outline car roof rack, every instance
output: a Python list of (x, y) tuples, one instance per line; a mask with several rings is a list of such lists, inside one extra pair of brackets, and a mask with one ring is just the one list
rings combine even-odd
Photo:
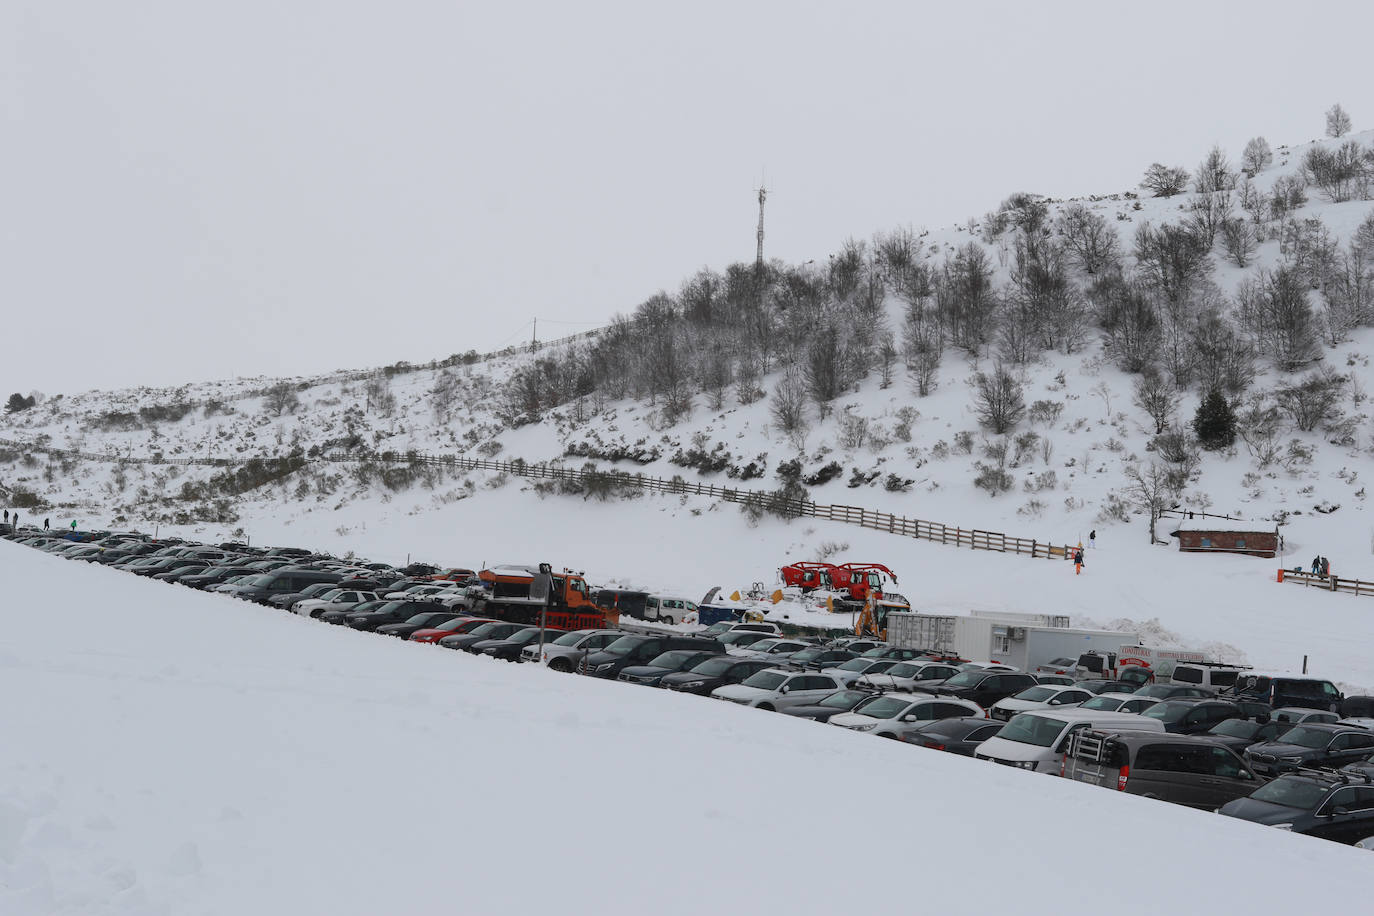
[(1288, 772), (1311, 777), (1325, 779), (1347, 785), (1357, 783), (1368, 785), (1374, 784), (1374, 777), (1367, 773), (1357, 771), (1337, 770), (1309, 767), (1296, 767)]

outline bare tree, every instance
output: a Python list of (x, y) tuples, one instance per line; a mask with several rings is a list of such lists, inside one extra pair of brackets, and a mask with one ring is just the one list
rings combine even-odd
[(1278, 459), (1282, 451), (1281, 443), (1286, 431), (1280, 411), (1271, 404), (1255, 402), (1237, 415), (1237, 432), (1246, 445), (1247, 449), (1259, 468), (1267, 468)]
[(1094, 275), (1119, 263), (1120, 255), (1119, 239), (1116, 231), (1101, 214), (1095, 213), (1082, 204), (1075, 203), (1066, 207), (1059, 218), (1058, 226), (1064, 240), (1064, 247), (1075, 264), (1087, 274)]
[(1153, 163), (1146, 171), (1140, 186), (1157, 197), (1171, 197), (1180, 193), (1186, 188), (1190, 178), (1188, 171), (1181, 167), (1168, 167), (1158, 163)]
[(1335, 138), (1342, 137), (1351, 130), (1352, 125), (1350, 117), (1338, 102), (1326, 111), (1326, 135)]
[(770, 406), (770, 412), (775, 427), (790, 437), (794, 437), (805, 432), (807, 424), (806, 410), (807, 388), (799, 372), (794, 368), (789, 368), (775, 386)]
[(281, 381), (268, 388), (264, 396), (264, 406), (276, 416), (280, 416), (284, 413), (294, 413), (299, 406), (299, 400), (295, 388), (288, 381)]
[(368, 377), (364, 386), (367, 409), (374, 411), (381, 416), (390, 416), (396, 407), (396, 399), (390, 388), (391, 378), (382, 371), (377, 371)]
[(1300, 431), (1310, 431), (1334, 415), (1343, 395), (1349, 379), (1327, 366), (1310, 373), (1297, 382), (1282, 386), (1277, 391), (1278, 408), (1290, 417)]
[(697, 361), (698, 384), (706, 395), (710, 409), (719, 411), (723, 407), (725, 395), (733, 380), (733, 368), (730, 356), (723, 346), (718, 343), (707, 345), (704, 352)]
[(1167, 224), (1155, 228), (1148, 222), (1140, 225), (1135, 238), (1135, 252), (1139, 272), (1161, 291), (1167, 300), (1176, 304), (1182, 301), (1194, 285), (1210, 271), (1208, 244), (1187, 227)]
[(998, 301), (997, 294), (993, 286), (993, 269), (983, 248), (976, 242), (969, 242), (955, 253), (954, 257), (946, 260), (935, 286), (937, 306), (954, 345), (971, 353), (977, 353), (990, 337)]
[(1090, 294), (1095, 306), (1098, 322), (1105, 332), (1107, 340), (1107, 350), (1119, 368), (1127, 372), (1141, 372), (1157, 358), (1161, 341), (1162, 323), (1150, 288), (1144, 284), (1114, 274), (1097, 283)]
[(921, 299), (907, 303), (902, 330), (902, 353), (915, 393), (923, 397), (931, 393), (942, 354), (943, 344), (943, 331), (936, 311), (927, 307)]
[(1155, 424), (1155, 435), (1162, 434), (1170, 423), (1177, 408), (1177, 394), (1156, 371), (1147, 371), (1138, 378), (1133, 389), (1134, 403), (1150, 416)]
[(1189, 203), (1188, 227), (1198, 239), (1201, 246), (1208, 250), (1214, 246), (1216, 237), (1226, 221), (1232, 217), (1234, 210), (1232, 194), (1228, 191), (1218, 191), (1198, 195)]
[(460, 392), (461, 384), (458, 377), (446, 368), (438, 373), (430, 392), (430, 399), (436, 422), (440, 425), (446, 425), (450, 420)]
[(886, 389), (891, 387), (898, 353), (891, 334), (884, 331), (880, 341), (877, 355), (880, 374), (880, 389)]
[(992, 374), (980, 373), (976, 375), (976, 391), (974, 409), (981, 422), (996, 434), (1001, 435), (1006, 433), (1017, 425), (1025, 413), (1025, 405), (1022, 386), (1000, 362)]
[(1247, 143), (1243, 151), (1241, 163), (1242, 169), (1248, 176), (1253, 177), (1272, 163), (1273, 155), (1269, 145), (1263, 136), (1253, 138)]
[(1311, 184), (1316, 186), (1329, 201), (1344, 202), (1354, 198), (1367, 196), (1370, 182), (1370, 168), (1363, 149), (1357, 140), (1349, 140), (1334, 149), (1313, 146), (1304, 156), (1302, 164), (1302, 175)]
[(1221, 233), (1225, 249), (1232, 262), (1241, 268), (1248, 267), (1258, 246), (1258, 238), (1253, 225), (1250, 221), (1240, 218), (1228, 218), (1221, 224)]
[(1199, 165), (1194, 181), (1194, 189), (1201, 194), (1208, 194), (1235, 189), (1236, 176), (1223, 150), (1218, 146), (1214, 146)]
[(1162, 543), (1156, 535), (1156, 526), (1164, 510), (1170, 508), (1174, 501), (1174, 488), (1176, 484), (1168, 470), (1152, 462), (1144, 470), (1137, 464), (1128, 465), (1124, 471), (1127, 482), (1125, 495), (1132, 506), (1149, 514), (1149, 534), (1151, 544)]
[(1260, 271), (1255, 278), (1244, 280), (1237, 288), (1238, 312), (1242, 321), (1253, 334), (1263, 350), (1274, 358), (1277, 365), (1284, 371), (1294, 371), (1317, 357), (1318, 349), (1313, 329), (1312, 311), (1307, 296), (1307, 290), (1295, 271), (1285, 264), (1272, 271)]

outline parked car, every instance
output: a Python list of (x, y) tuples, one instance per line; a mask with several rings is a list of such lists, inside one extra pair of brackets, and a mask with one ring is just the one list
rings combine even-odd
[(699, 695), (708, 695), (718, 687), (740, 683), (762, 670), (773, 666), (766, 659), (742, 659), (727, 655), (716, 655), (698, 663), (691, 669), (665, 675), (658, 686), (671, 690)]
[(1334, 723), (1339, 720), (1339, 713), (1329, 711), (1299, 707), (1285, 707), (1271, 711), (1270, 717), (1276, 721), (1292, 725), (1301, 724)]
[(1339, 715), (1344, 718), (1374, 718), (1374, 696), (1355, 695), (1346, 697), (1340, 704)]
[(928, 663), (919, 658), (908, 661), (899, 662), (881, 672), (864, 672), (854, 682), (855, 686), (884, 690), (907, 691), (923, 690), (931, 685), (945, 681), (959, 672), (954, 666), (942, 663)]
[(782, 710), (785, 714), (821, 722), (826, 722), (835, 715), (851, 711), (858, 704), (877, 695), (873, 690), (851, 688), (843, 688), (827, 695), (815, 703), (810, 705), (789, 707)]
[(346, 606), (356, 606), (366, 602), (379, 600), (380, 596), (375, 592), (370, 592), (340, 589), (335, 588), (321, 593), (316, 597), (299, 600), (291, 606), (291, 611), (301, 616), (317, 617), (326, 610)]
[(1006, 723), (976, 716), (940, 719), (930, 722), (918, 723), (913, 727), (897, 732), (902, 741), (931, 749), (950, 752), (958, 755), (971, 757), (982, 743), (1000, 733)]
[(1189, 685), (1152, 683), (1145, 685), (1133, 691), (1135, 695), (1154, 698), (1160, 700), (1185, 699), (1203, 699), (1215, 697), (1215, 693), (1207, 689)]
[(1048, 662), (1037, 666), (1030, 672), (1033, 674), (1059, 675), (1072, 677), (1076, 670), (1078, 662), (1077, 658), (1060, 657), (1052, 659)]
[(1061, 776), (1072, 780), (1206, 810), (1213, 810), (1218, 806), (1250, 794), (1261, 782), (1237, 754), (1223, 743), (1209, 737), (1165, 734), (1137, 731), (1112, 732), (1087, 728), (1071, 738), (1061, 769)]
[[(466, 648), (467, 652), (510, 662), (519, 662), (524, 648), (532, 646), (537, 650), (540, 639), (541, 627), (531, 626), (520, 630), (506, 638), (480, 641)], [(542, 631), (545, 643), (551, 642), (568, 631), (547, 628)]]
[(289, 592), (271, 596), (265, 603), (278, 608), (289, 609), (298, 601), (316, 597), (340, 587), (338, 584), (329, 582), (317, 582), (309, 585), (299, 591)]
[[(377, 608), (347, 613), (344, 623), (352, 629), (369, 632), (374, 631), (381, 626), (394, 623), (404, 623), (416, 614), (423, 611), (423, 603), (404, 601), (390, 601)], [(355, 609), (362, 605), (354, 605)]]
[(1234, 687), (1241, 672), (1248, 671), (1248, 667), (1207, 662), (1190, 662), (1180, 661), (1175, 666), (1169, 677), (1170, 682), (1176, 684), (1188, 684), (1205, 688), (1216, 692)]
[(861, 676), (871, 673), (876, 674), (882, 673), (901, 663), (894, 659), (871, 659), (859, 657), (846, 662), (836, 667), (822, 669), (822, 673), (832, 676), (846, 686), (854, 685)]
[(528, 627), (528, 624), (497, 620), (485, 623), (464, 631), (451, 634), (438, 639), (435, 644), (446, 649), (463, 650), (476, 643), (485, 640), (498, 640), (507, 638)]
[(1014, 715), (1035, 709), (1077, 706), (1094, 697), (1091, 693), (1074, 686), (1053, 686), (1037, 684), (996, 702), (988, 711), (989, 718), (1009, 721)]
[(735, 630), (729, 630), (721, 633), (716, 637), (727, 649), (736, 648), (744, 649), (764, 639), (775, 638), (776, 634), (755, 631)]
[(880, 645), (862, 652), (860, 657), (876, 659), (892, 659), (900, 661), (905, 661), (915, 659), (924, 655), (921, 650), (903, 647), (898, 647), (886, 645)]
[(971, 700), (985, 710), (1000, 700), (1037, 685), (1032, 675), (1018, 672), (989, 670), (980, 668), (964, 671), (930, 688), (937, 694)]
[(1140, 713), (1141, 716), (1160, 721), (1167, 732), (1175, 734), (1202, 734), (1221, 722), (1233, 718), (1244, 718), (1243, 712), (1237, 704), (1224, 700), (1188, 698), (1182, 698), (1161, 701)]
[(1235, 685), (1224, 693), (1267, 703), (1274, 709), (1285, 707), (1300, 707), (1339, 712), (1345, 697), (1334, 684), (1324, 679), (1276, 674), (1263, 674), (1246, 671), (1239, 675)]
[(756, 642), (746, 648), (737, 648), (728, 650), (730, 654), (740, 657), (753, 657), (758, 658), (767, 657), (776, 662), (792, 654), (808, 647), (808, 644), (799, 640), (779, 637), (773, 637)]
[(302, 569), (285, 566), (256, 576), (244, 585), (239, 585), (225, 592), (241, 599), (263, 603), (273, 595), (302, 590), (309, 585), (318, 582), (336, 583), (343, 577), (337, 572), (322, 570)]
[(709, 637), (717, 637), (723, 633), (739, 630), (740, 631), (764, 633), (773, 636), (781, 636), (781, 630), (776, 623), (760, 622), (720, 621), (709, 626), (701, 635)]
[[(324, 623), (335, 625), (347, 625), (349, 616), (355, 614), (361, 614), (380, 609), (392, 603), (384, 599), (379, 599), (352, 605), (347, 604), (335, 605), (321, 611), (316, 619)], [(411, 612), (416, 613), (425, 608), (417, 608)]]
[[(601, 649), (625, 635), (623, 631), (608, 629), (587, 629), (564, 633), (554, 640), (545, 644), (542, 662), (554, 671), (571, 672), (581, 657)], [(526, 662), (539, 662), (539, 646), (533, 645), (522, 649), (522, 660)]]
[(1084, 679), (1076, 682), (1076, 686), (1095, 694), (1114, 693), (1132, 694), (1136, 691), (1137, 685), (1118, 680), (1104, 679)]
[(415, 633), (423, 629), (429, 629), (441, 627), (449, 623), (471, 618), (456, 615), (451, 611), (444, 610), (440, 611), (426, 611), (415, 614), (401, 622), (380, 625), (375, 630), (378, 634), (391, 636), (403, 639), (408, 639)]
[(1037, 683), (1044, 685), (1059, 686), (1072, 686), (1077, 683), (1076, 679), (1072, 676), (1067, 675), (1047, 674), (1034, 674)]
[(615, 679), (622, 670), (633, 665), (645, 664), (666, 651), (681, 649), (723, 652), (724, 648), (716, 639), (693, 636), (660, 635), (623, 635), (601, 649), (582, 658), (576, 669), (579, 673), (597, 677)]
[(1285, 774), (1258, 788), (1248, 797), (1229, 802), (1218, 809), (1220, 814), (1280, 829), (1352, 845), (1374, 833), (1374, 787), (1369, 778), (1350, 773), (1304, 770)]
[(1161, 701), (1148, 697), (1139, 697), (1131, 694), (1107, 692), (1099, 694), (1081, 704), (1079, 708), (1097, 710), (1139, 713)]
[(410, 636), (409, 641), (426, 644), (434, 644), (449, 636), (458, 635), (470, 632), (478, 626), (496, 621), (489, 618), (458, 616), (452, 618), (447, 622), (434, 627), (428, 627), (417, 631)]
[(1022, 713), (1013, 717), (998, 735), (987, 740), (975, 753), (976, 758), (1043, 773), (1058, 773), (1061, 757), (1067, 750), (1069, 737), (1075, 732), (1089, 728), (1114, 728), (1147, 730), (1163, 732), (1163, 724), (1135, 714), (1072, 708), (1061, 710), (1047, 710)]
[(651, 660), (645, 665), (628, 666), (619, 672), (617, 680), (648, 686), (659, 686), (664, 676), (684, 671), (709, 658), (724, 654), (723, 651), (717, 651), (697, 649), (678, 649), (663, 653)]
[(830, 717), (829, 724), (853, 730), (867, 732), (882, 737), (900, 740), (900, 733), (914, 724), (939, 719), (987, 715), (975, 702), (949, 697), (940, 697), (924, 694), (885, 694), (875, 696), (856, 705), (851, 711)]
[(1252, 745), (1275, 740), (1293, 726), (1271, 720), (1262, 722), (1254, 719), (1231, 718), (1216, 724), (1206, 732), (1206, 736), (1224, 744), (1238, 754), (1243, 754), (1244, 750)]
[(1259, 775), (1274, 776), (1299, 767), (1339, 767), (1365, 759), (1374, 753), (1374, 732), (1361, 728), (1319, 723), (1296, 725), (1273, 741), (1252, 745), (1245, 750), (1245, 759)]
[(711, 696), (718, 699), (771, 711), (795, 706), (810, 705), (840, 688), (839, 681), (822, 673), (775, 668), (767, 668), (756, 673), (741, 683), (719, 687), (712, 691)]

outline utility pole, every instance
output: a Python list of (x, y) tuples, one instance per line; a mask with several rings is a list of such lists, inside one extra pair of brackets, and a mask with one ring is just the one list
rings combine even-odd
[(531, 351), (536, 351), (538, 346), (537, 341), (537, 317), (533, 319), (533, 327), (531, 345)]

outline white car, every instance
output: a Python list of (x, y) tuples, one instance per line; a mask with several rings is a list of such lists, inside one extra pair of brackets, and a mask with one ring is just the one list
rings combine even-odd
[(914, 661), (897, 663), (883, 672), (865, 672), (853, 683), (858, 687), (868, 687), (881, 690), (914, 691), (922, 689), (922, 684), (929, 685), (946, 679), (959, 673), (959, 669), (952, 665)]
[(379, 599), (375, 592), (338, 589), (331, 589), (314, 598), (301, 600), (294, 603), (291, 608), (291, 612), (308, 617), (317, 617), (325, 610), (337, 604), (355, 604)]
[(997, 701), (989, 710), (989, 718), (1007, 721), (1019, 713), (1040, 709), (1078, 706), (1095, 696), (1090, 692), (1078, 687), (1070, 687), (1047, 685), (1039, 685), (1022, 690), (1013, 696)]
[(846, 687), (852, 686), (859, 678), (868, 674), (876, 675), (886, 671), (897, 665), (902, 663), (895, 659), (854, 658), (836, 667), (826, 668), (821, 672), (836, 678)]
[(1104, 692), (1082, 703), (1079, 708), (1108, 711), (1115, 711), (1139, 714), (1159, 702), (1158, 698), (1137, 696), (1128, 693), (1110, 692)]
[(842, 687), (835, 678), (819, 673), (773, 668), (768, 668), (754, 674), (739, 684), (728, 685), (714, 689), (710, 696), (718, 699), (772, 711), (796, 706), (811, 705)]
[(796, 640), (773, 637), (756, 642), (745, 648), (733, 648), (726, 650), (729, 654), (745, 658), (768, 658), (772, 656), (785, 656), (809, 647), (808, 643)]
[(998, 734), (979, 745), (974, 754), (975, 758), (1029, 771), (1057, 774), (1061, 757), (1066, 752), (1069, 738), (1074, 732), (1088, 728), (1116, 727), (1136, 731), (1164, 732), (1164, 723), (1159, 720), (1130, 713), (1069, 708), (1060, 710), (1038, 710), (1015, 715)]
[(899, 739), (899, 732), (909, 729), (917, 723), (955, 717), (986, 717), (984, 709), (971, 701), (956, 698), (917, 693), (878, 695), (861, 702), (850, 712), (838, 714), (829, 718), (829, 724), (853, 730), (867, 732), (883, 737)]
[[(576, 668), (577, 663), (584, 654), (590, 654), (598, 651), (626, 634), (619, 630), (598, 629), (575, 631), (564, 634), (544, 646), (543, 664), (555, 671), (570, 672)], [(522, 662), (539, 662), (539, 648), (536, 644), (526, 646), (521, 650)]]
[(413, 585), (404, 590), (388, 592), (383, 597), (388, 600), (439, 600), (439, 596), (447, 595), (454, 592), (454, 585), (450, 583), (446, 585), (430, 584)]

